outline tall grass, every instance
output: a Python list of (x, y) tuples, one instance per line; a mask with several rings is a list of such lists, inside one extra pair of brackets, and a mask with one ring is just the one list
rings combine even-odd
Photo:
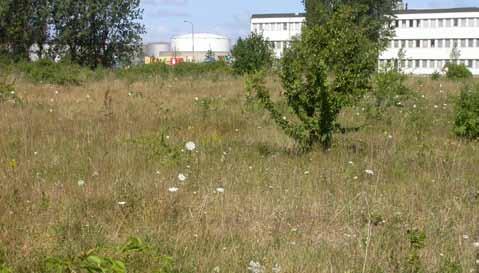
[[(402, 107), (386, 108), (382, 119), (369, 120), (366, 106), (349, 109), (340, 116), (343, 122), (363, 129), (337, 136), (330, 151), (314, 150), (311, 154), (298, 155), (292, 142), (279, 131), (262, 110), (245, 104), (243, 80), (234, 78), (218, 81), (200, 78), (174, 81), (169, 78), (154, 77), (143, 81), (131, 81), (121, 76), (70, 86), (35, 84), (20, 80), (15, 83), (16, 94), (24, 101), (24, 105), (1, 104), (0, 127), (0, 264), (17, 272), (45, 272), (45, 261), (50, 257), (78, 257), (92, 249), (110, 258), (114, 253), (114, 248), (133, 236), (141, 238), (162, 257), (173, 257), (167, 272), (248, 272), (248, 267), (272, 272), (280, 267), (282, 272), (467, 272), (478, 271), (479, 211), (479, 143), (457, 139), (452, 130), (454, 117), (453, 102), (461, 87), (461, 83), (410, 79), (407, 85), (418, 94), (413, 100), (402, 102)], [(155, 272), (161, 262), (152, 257), (135, 256), (124, 260), (129, 272)], [(276, 95), (283, 90), (272, 77), (267, 84)], [(196, 144), (195, 151), (188, 151), (184, 146), (190, 140)], [(186, 176), (186, 182), (178, 181), (179, 174)]]

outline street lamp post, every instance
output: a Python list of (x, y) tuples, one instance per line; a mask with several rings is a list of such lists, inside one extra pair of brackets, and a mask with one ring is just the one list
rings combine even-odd
[(192, 61), (195, 62), (195, 47), (194, 30), (194, 24), (190, 21), (186, 20), (183, 22), (191, 24), (192, 32), (192, 48), (193, 56)]

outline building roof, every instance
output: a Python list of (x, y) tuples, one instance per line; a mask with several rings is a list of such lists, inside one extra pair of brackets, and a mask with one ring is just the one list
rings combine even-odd
[(284, 18), (301, 17), (305, 17), (306, 14), (304, 13), (277, 13), (273, 14), (253, 14), (252, 17), (253, 19), (268, 18)]
[[(472, 12), (479, 12), (479, 7), (463, 7), (461, 8), (455, 8), (433, 9), (415, 9), (399, 10), (394, 13), (396, 14), (412, 14), (435, 13), (449, 13)], [(253, 14), (251, 19), (272, 18), (288, 18), (301, 17), (305, 17), (306, 13), (278, 13), (274, 14)]]
[(452, 13), (473, 12), (479, 12), (479, 7), (463, 7), (461, 8), (455, 8), (435, 9), (413, 9), (401, 10), (394, 12), (397, 14), (413, 14), (434, 13)]

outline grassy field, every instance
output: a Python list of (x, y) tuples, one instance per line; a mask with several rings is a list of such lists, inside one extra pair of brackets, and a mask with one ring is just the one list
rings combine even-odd
[[(23, 101), (22, 105), (0, 104), (0, 265), (15, 272), (47, 272), (46, 259), (75, 260), (91, 249), (95, 255), (123, 260), (129, 272), (201, 273), (205, 272), (351, 272), (417, 272), (460, 273), (479, 272), (479, 143), (460, 140), (453, 135), (454, 99), (462, 87), (461, 83), (411, 78), (408, 83), (418, 95), (418, 99), (403, 101), (403, 107), (388, 108), (380, 118), (372, 118), (367, 106), (347, 109), (340, 119), (350, 126), (362, 126), (359, 131), (335, 135), (333, 148), (326, 152), (318, 148), (308, 154), (298, 154), (293, 143), (271, 121), (268, 114), (256, 105), (246, 103), (243, 80), (239, 78), (191, 79), (185, 78), (155, 79), (133, 83), (110, 78), (73, 87), (16, 82), (16, 91)], [(139, 238), (151, 249), (151, 253), (119, 255), (116, 248), (133, 236)], [(277, 95), (282, 89), (274, 77), (268, 85)], [(196, 144), (195, 151), (188, 151), (184, 146), (189, 140)], [(262, 266), (253, 269), (252, 260)]]

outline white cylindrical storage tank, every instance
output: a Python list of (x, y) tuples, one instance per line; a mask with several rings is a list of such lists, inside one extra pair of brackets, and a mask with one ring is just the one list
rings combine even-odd
[(151, 43), (146, 45), (145, 50), (145, 56), (152, 57), (159, 57), (160, 55), (160, 53), (169, 52), (170, 50), (170, 44), (161, 42), (162, 43)]
[(220, 35), (207, 33), (194, 33), (194, 39), (191, 33), (173, 37), (171, 43), (171, 50), (181, 52), (191, 52), (193, 49), (193, 38), (194, 40), (194, 50), (197, 52), (206, 52), (210, 50), (214, 52), (229, 52), (231, 44), (230, 45), (230, 40), (228, 37)]

